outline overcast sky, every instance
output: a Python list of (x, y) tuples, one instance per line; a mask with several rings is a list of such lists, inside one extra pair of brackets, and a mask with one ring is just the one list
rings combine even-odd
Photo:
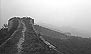
[(0, 16), (1, 14), (0, 19), (0, 27), (5, 23), (7, 23), (7, 21), (10, 17), (17, 16), (30, 16), (35, 19), (35, 22), (40, 24), (43, 23), (49, 24), (55, 26), (60, 26), (58, 27), (65, 26), (71, 26), (71, 27), (85, 30), (91, 32), (91, 0), (0, 0), (1, 4), (0, 2), (1, 6), (0, 4)]

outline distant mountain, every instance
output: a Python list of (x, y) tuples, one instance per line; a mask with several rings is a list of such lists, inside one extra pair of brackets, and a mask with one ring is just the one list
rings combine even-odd
[(86, 38), (91, 36), (91, 33), (84, 30), (76, 29), (78, 28), (73, 28), (69, 26), (62, 26), (58, 28), (59, 30), (65, 32), (65, 33), (68, 32), (72, 34), (70, 35), (82, 37)]

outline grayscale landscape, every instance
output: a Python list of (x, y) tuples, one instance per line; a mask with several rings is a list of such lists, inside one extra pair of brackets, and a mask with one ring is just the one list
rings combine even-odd
[[(47, 54), (91, 54), (91, 1), (89, 0), (0, 0), (0, 54), (44, 54), (42, 53)], [(28, 52), (30, 53), (25, 53)], [(15, 50), (12, 50), (13, 49)]]

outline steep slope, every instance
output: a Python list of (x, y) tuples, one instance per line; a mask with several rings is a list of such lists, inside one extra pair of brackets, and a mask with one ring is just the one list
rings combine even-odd
[[(50, 44), (47, 44), (50, 42), (45, 41), (44, 37), (43, 39), (41, 35), (41, 38), (37, 33), (34, 28), (34, 19), (28, 18), (29, 17), (24, 17), (20, 19), (20, 18), (15, 17), (15, 18), (10, 19), (9, 22), (9, 26), (8, 31), (11, 32), (12, 30), (12, 35), (0, 45), (0, 54), (64, 54), (62, 53), (55, 48), (53, 48), (54, 46)], [(14, 25), (15, 24), (17, 25)]]
[[(2, 44), (0, 45), (0, 54), (17, 54), (18, 50), (17, 50), (17, 43), (19, 41), (19, 39), (22, 36), (22, 32), (21, 32), (23, 28), (22, 28), (22, 25), (20, 23), (18, 23), (19, 21), (17, 22), (18, 19), (15, 18), (9, 20), (9, 22), (10, 24), (9, 24), (8, 32), (9, 32), (9, 34), (10, 35), (9, 38), (7, 38), (7, 40), (5, 40), (5, 42), (2, 43)], [(20, 27), (21, 29), (19, 29)], [(11, 22), (13, 22), (11, 23)], [(15, 23), (16, 23), (16, 24)], [(14, 24), (15, 24), (15, 25)]]
[(36, 31), (44, 35), (53, 37), (54, 38), (63, 38), (70, 37), (66, 35), (66, 34), (55, 31), (41, 26), (37, 25), (34, 26)]
[[(57, 47), (60, 51), (66, 54), (91, 54), (91, 39), (89, 38), (84, 38), (73, 36), (68, 36), (64, 33), (60, 33), (56, 31), (51, 30), (47, 28), (45, 28), (41, 26), (37, 25), (35, 25), (36, 30), (40, 32), (41, 34), (45, 39), (46, 40)], [(64, 37), (63, 38), (63, 36), (64, 36)]]
[[(0, 37), (2, 37), (2, 35), (5, 36), (7, 37), (4, 37), (2, 41), (0, 38), (0, 44), (1, 42), (0, 49), (0, 54), (91, 54), (91, 39), (89, 38), (84, 38), (72, 36), (66, 35), (65, 33), (61, 33), (53, 30), (51, 30), (47, 28), (41, 27), (43, 26), (35, 25), (34, 27), (34, 23), (33, 19), (24, 17), (20, 19), (20, 18), (15, 17), (11, 19), (10, 18), (9, 27), (9, 28), (5, 30), (4, 29), (2, 34), (2, 32), (0, 29)], [(3, 34), (4, 32), (6, 34), (4, 35)], [(8, 36), (6, 36), (7, 34)]]

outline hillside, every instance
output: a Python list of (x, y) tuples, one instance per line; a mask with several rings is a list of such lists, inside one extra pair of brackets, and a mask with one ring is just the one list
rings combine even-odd
[(42, 36), (48, 41), (53, 44), (61, 51), (66, 54), (91, 54), (91, 39), (89, 38), (84, 38), (72, 36), (67, 36), (66, 34), (55, 31), (51, 30), (47, 28), (45, 28), (41, 26), (35, 25), (36, 30), (40, 32), (41, 34), (42, 32)]
[(0, 38), (1, 36), (0, 41), (0, 54), (63, 54), (61, 51), (57, 50), (57, 48), (49, 43), (49, 42), (45, 40), (42, 36), (38, 35), (34, 29), (34, 19), (33, 19), (29, 17), (24, 17), (22, 18), (18, 17), (15, 17), (11, 18), (8, 22), (8, 28), (2, 28), (0, 31), (0, 35), (1, 33)]
[(66, 34), (55, 31), (41, 26), (37, 25), (34, 26), (36, 31), (44, 35), (49, 36), (55, 38), (60, 38), (58, 39), (68, 37)]
[[(39, 52), (41, 52), (43, 54), (45, 51), (45, 54), (51, 54), (49, 53), (53, 54), (57, 54), (54, 52), (56, 52), (55, 50), (51, 49), (50, 51), (50, 48), (42, 41), (44, 40), (42, 40), (37, 36), (42, 36), (45, 40), (46, 41), (47, 41), (52, 44), (50, 46), (52, 45), (56, 47), (56, 50), (60, 51), (58, 52), (62, 52), (62, 54), (91, 54), (91, 39), (89, 38), (85, 38), (79, 37), (68, 35), (67, 34), (55, 31), (48, 28), (43, 27), (38, 25), (34, 25), (34, 30), (32, 26), (30, 26), (32, 25), (27, 23), (30, 23), (26, 20), (28, 19), (24, 20), (24, 21), (25, 22), (23, 26), (23, 22), (19, 23), (18, 23), (19, 21), (16, 23), (17, 20), (13, 21), (9, 21), (12, 22), (14, 22), (8, 26), (11, 26), (7, 28), (2, 28), (0, 31), (0, 52), (2, 54), (1, 52), (3, 52), (3, 54), (5, 54), (4, 51), (4, 49), (7, 53), (6, 54), (10, 52), (12, 53), (10, 54), (12, 54), (13, 51), (16, 52), (17, 47), (12, 47), (16, 45), (14, 44), (17, 44), (17, 42), (19, 43), (18, 39), (19, 41), (20, 37), (24, 36), (24, 33), (22, 32), (25, 32), (25, 39), (23, 44), (24, 50), (22, 51), (26, 52), (26, 53), (31, 51), (33, 53), (37, 52), (35, 53), (40, 54)], [(1, 44), (3, 43), (5, 42), (7, 43), (3, 45)], [(6, 42), (7, 39), (9, 39), (9, 38), (11, 39)], [(36, 30), (37, 32), (37, 33), (35, 32)], [(11, 34), (14, 33), (14, 35)], [(17, 30), (16, 32), (14, 31)], [(9, 51), (7, 50), (10, 49)], [(17, 19), (19, 20), (21, 19)], [(9, 28), (9, 32), (8, 30)], [(17, 25), (14, 25), (15, 24)], [(27, 31), (24, 31), (25, 30)], [(2, 48), (1, 46), (2, 45)], [(10, 47), (7, 47), (8, 46)]]

